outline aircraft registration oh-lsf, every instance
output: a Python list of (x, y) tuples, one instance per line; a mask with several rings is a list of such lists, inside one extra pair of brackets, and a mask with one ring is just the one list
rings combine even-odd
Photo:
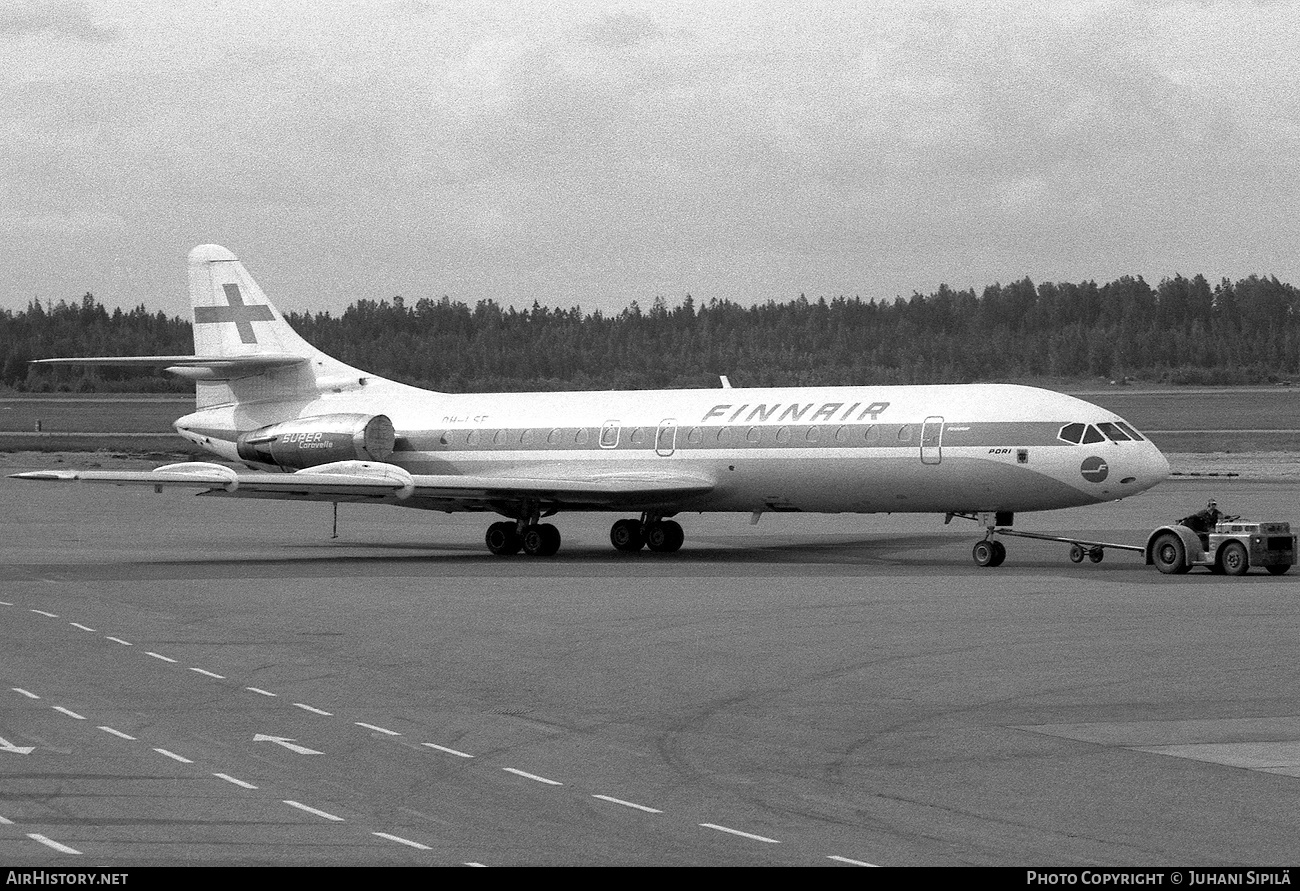
[(228, 463), (183, 462), (144, 472), (41, 470), (17, 478), (188, 487), (204, 495), (389, 504), (428, 510), (492, 512), (507, 518), (488, 526), (485, 543), (493, 554), (554, 555), (561, 533), (542, 519), (563, 511), (600, 511), (627, 514), (612, 524), (611, 541), (618, 550), (671, 552), (683, 545), (684, 531), (671, 517), (686, 512), (764, 512), (878, 513), (929, 512), (976, 519), (988, 530), (973, 552), (980, 565), (1001, 564), (1006, 550), (992, 534), (1013, 522), (1014, 512), (1049, 510), (1116, 500), (1148, 489), (1167, 477), (1169, 464), (1157, 448), (1114, 413), (1073, 397), (1033, 387), (995, 384), (472, 394), (432, 392), (377, 377), (318, 351), (295, 333), (230, 250), (203, 244), (188, 255), (195, 355), (40, 360), (67, 364), (156, 366), (196, 382), (196, 410), (174, 422), (180, 435)]

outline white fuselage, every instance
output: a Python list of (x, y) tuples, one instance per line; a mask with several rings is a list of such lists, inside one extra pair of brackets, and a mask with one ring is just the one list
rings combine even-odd
[(1048, 510), (1120, 499), (1156, 485), (1168, 475), (1168, 460), (1146, 439), (1073, 443), (1060, 437), (1065, 426), (1123, 423), (1114, 413), (1065, 394), (1015, 384), (466, 394), (435, 393), (369, 377), (364, 384), (355, 379), (308, 400), (251, 400), (203, 409), (177, 421), (178, 432), (223, 458), (237, 459), (234, 442), (238, 435), (292, 418), (351, 412), (387, 415), (396, 430), (396, 448), (386, 461), (416, 474), (540, 477), (671, 471), (694, 474), (713, 482), (712, 492), (652, 503), (634, 500), (602, 509), (677, 511), (952, 512)]

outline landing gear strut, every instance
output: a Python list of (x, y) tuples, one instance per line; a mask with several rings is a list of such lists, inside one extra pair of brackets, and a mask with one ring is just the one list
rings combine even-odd
[(639, 551), (643, 546), (648, 546), (651, 551), (662, 553), (670, 553), (679, 550), (684, 541), (684, 532), (679, 523), (650, 514), (643, 514), (641, 520), (625, 519), (617, 521), (612, 526), (610, 536), (611, 542), (617, 550), (630, 553)]

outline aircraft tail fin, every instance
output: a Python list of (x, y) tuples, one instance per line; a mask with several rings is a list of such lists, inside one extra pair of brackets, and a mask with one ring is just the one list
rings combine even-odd
[(222, 246), (209, 244), (196, 247), (188, 255), (189, 288), (193, 314), (193, 336), (197, 361), (167, 370), (196, 381), (196, 400), (198, 409), (247, 400), (309, 396), (347, 380), (354, 384), (365, 374), (317, 350), (295, 332), (233, 253)]

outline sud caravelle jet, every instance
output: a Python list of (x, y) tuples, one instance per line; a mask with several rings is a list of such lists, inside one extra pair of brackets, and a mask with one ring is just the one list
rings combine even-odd
[(988, 530), (972, 551), (978, 565), (997, 566), (1007, 553), (992, 533), (1012, 523), (1014, 512), (1049, 510), (1116, 500), (1148, 489), (1167, 477), (1170, 465), (1158, 449), (1117, 415), (1080, 399), (1038, 388), (995, 384), (474, 394), (435, 393), (374, 376), (321, 353), (296, 334), (230, 250), (203, 244), (188, 257), (195, 355), (40, 360), (61, 364), (154, 366), (196, 382), (196, 410), (174, 422), (178, 434), (225, 461), (247, 466), (248, 471), (209, 461), (172, 464), (147, 472), (55, 470), (15, 474), (22, 480), (65, 480), (193, 488), (203, 495), (387, 504), (430, 510), (494, 512), (508, 519), (489, 525), (485, 544), (493, 554), (553, 555), (561, 545), (558, 528), (541, 520), (562, 511), (600, 511), (636, 515), (614, 521), (610, 540), (618, 550), (674, 552), (684, 543), (683, 528), (670, 518), (682, 512), (748, 512), (756, 521), (766, 511), (849, 513), (931, 512), (976, 519)]

